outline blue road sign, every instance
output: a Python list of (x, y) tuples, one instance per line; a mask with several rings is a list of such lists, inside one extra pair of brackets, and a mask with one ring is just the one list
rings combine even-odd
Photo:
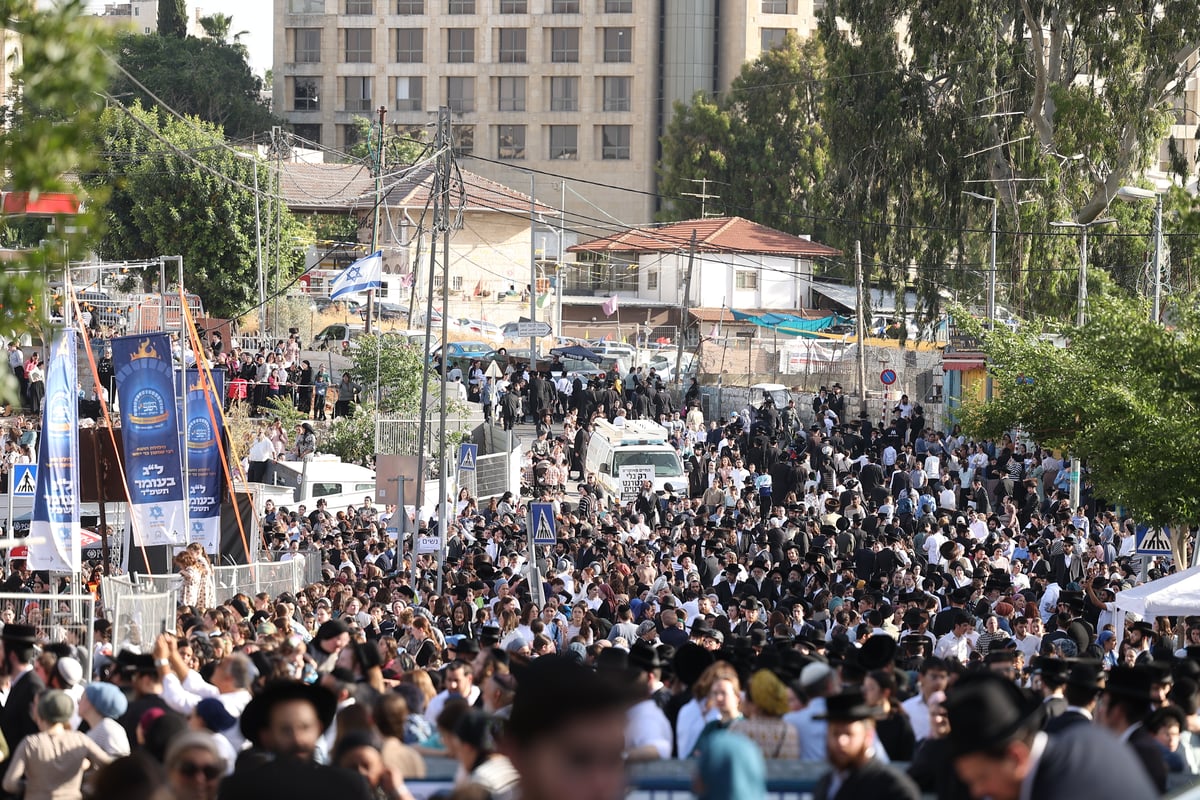
[(14, 464), (11, 477), (13, 488), (11, 493), (15, 496), (35, 496), (37, 489), (37, 464)]
[(478, 454), (478, 444), (462, 443), (460, 447), (458, 461), (458, 470), (474, 472), (476, 469), (476, 465)]
[(530, 523), (534, 545), (554, 545), (557, 540), (553, 505), (549, 503), (531, 503), (530, 508)]
[(885, 369), (881, 372), (880, 377), (881, 383), (885, 385), (891, 385), (895, 383), (897, 379), (897, 375), (895, 371), (891, 369)]
[(1150, 555), (1172, 555), (1169, 528), (1155, 528), (1145, 525), (1138, 525), (1136, 529), (1136, 550), (1139, 554)]

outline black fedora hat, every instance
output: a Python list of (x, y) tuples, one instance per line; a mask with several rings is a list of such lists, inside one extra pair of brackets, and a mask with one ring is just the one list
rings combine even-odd
[(892, 636), (884, 634), (877, 634), (869, 637), (861, 646), (858, 653), (859, 661), (862, 667), (868, 671), (882, 669), (892, 663), (895, 657), (898, 646), (897, 642)]
[(1151, 693), (1154, 677), (1151, 672), (1140, 667), (1117, 666), (1110, 669), (1104, 691), (1106, 693), (1129, 698), (1150, 701)]
[(1072, 664), (1067, 677), (1066, 684), (1072, 687), (1089, 690), (1098, 693), (1104, 689), (1105, 681), (1105, 673), (1100, 662), (1092, 660), (1080, 660)]
[(0, 640), (6, 643), (33, 645), (37, 643), (36, 636), (37, 632), (35, 627), (28, 625), (15, 623), (11, 623), (4, 626), (2, 632), (0, 632)]
[(830, 721), (851, 722), (872, 719), (878, 719), (881, 715), (880, 709), (866, 704), (863, 694), (858, 691), (851, 690), (827, 697), (825, 714), (815, 715), (814, 719)]
[(253, 743), (258, 744), (261, 732), (268, 723), (271, 710), (280, 703), (299, 700), (310, 703), (318, 715), (323, 731), (328, 729), (337, 712), (337, 697), (329, 690), (317, 684), (309, 684), (298, 681), (286, 680), (277, 680), (269, 683), (256, 695), (245, 708), (241, 716), (240, 729), (244, 737)]
[(1055, 685), (1060, 685), (1066, 682), (1069, 672), (1069, 665), (1061, 659), (1054, 657), (1038, 656), (1032, 662), (1033, 673), (1041, 676), (1044, 683)]
[(1010, 681), (988, 672), (979, 672), (961, 678), (947, 693), (945, 707), (952, 731), (950, 738), (952, 757), (992, 751), (1009, 743), (1023, 733), (1035, 729), (1041, 723), (1040, 704), (1024, 693)]
[(629, 665), (640, 669), (645, 672), (649, 672), (655, 669), (660, 669), (665, 665), (654, 646), (639, 638), (634, 642), (629, 651), (628, 660)]

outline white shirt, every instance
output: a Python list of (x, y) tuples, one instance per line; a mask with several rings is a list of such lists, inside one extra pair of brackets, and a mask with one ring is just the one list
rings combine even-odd
[(952, 631), (942, 636), (935, 649), (935, 656), (944, 659), (953, 659), (965, 664), (968, 660), (972, 648), (969, 636), (956, 637)]
[(675, 737), (677, 757), (681, 759), (689, 758), (706, 724), (701, 703), (694, 696), (680, 709), (676, 724), (676, 732)]
[(1024, 638), (1014, 637), (1018, 651), (1025, 655), (1025, 663), (1030, 663), (1033, 657), (1040, 651), (1041, 637), (1028, 634)]
[(273, 458), (275, 453), (274, 443), (269, 439), (264, 437), (255, 441), (251, 446), (249, 452), (249, 460), (253, 462), (256, 461), (267, 461)]
[(929, 738), (931, 734), (931, 721), (928, 707), (922, 694), (918, 692), (915, 696), (904, 701), (901, 705), (908, 717), (917, 742)]
[[(425, 717), (432, 724), (436, 725), (437, 718), (443, 709), (450, 696), (448, 691), (444, 690), (440, 692), (431, 700), (426, 708)], [(480, 688), (473, 685), (465, 698), (470, 706), (474, 706), (478, 699), (480, 694)]]
[(627, 750), (633, 750), (649, 745), (654, 746), (660, 758), (665, 760), (671, 757), (673, 738), (671, 726), (664, 713), (652, 699), (648, 698), (633, 706), (627, 713), (625, 735)]

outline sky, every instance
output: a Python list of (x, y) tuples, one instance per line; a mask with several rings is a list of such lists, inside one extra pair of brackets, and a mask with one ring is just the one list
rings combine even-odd
[(240, 40), (248, 47), (250, 65), (253, 71), (261, 77), (273, 64), (273, 1), (264, 0), (189, 0), (188, 5), (189, 14), (194, 14), (197, 6), (203, 15), (219, 12), (233, 16), (233, 32), (248, 31)]

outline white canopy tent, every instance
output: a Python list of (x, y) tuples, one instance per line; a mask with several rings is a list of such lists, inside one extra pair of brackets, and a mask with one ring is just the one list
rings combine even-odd
[[(1159, 616), (1183, 616), (1200, 614), (1200, 565), (1117, 593), (1115, 597), (1116, 619), (1123, 622), (1127, 613), (1136, 615), (1140, 618), (1151, 618)], [(1124, 636), (1124, 624), (1120, 624), (1117, 631), (1118, 641)]]

